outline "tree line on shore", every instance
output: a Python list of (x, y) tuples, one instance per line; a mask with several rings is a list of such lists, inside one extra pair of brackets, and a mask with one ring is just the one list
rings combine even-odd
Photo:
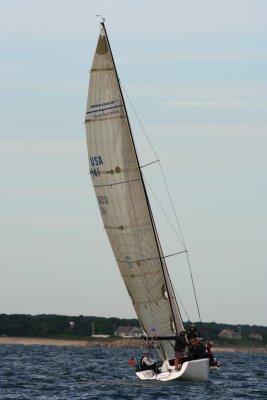
[[(116, 329), (120, 326), (125, 326), (140, 327), (139, 323), (137, 319), (122, 319), (113, 317), (109, 318), (92, 316), (75, 316), (53, 315), (42, 314), (40, 315), (16, 314), (0, 314), (0, 336), (23, 337), (61, 338), (86, 339), (90, 338), (93, 333), (113, 336)], [(235, 344), (235, 345), (263, 345), (267, 344), (267, 327), (251, 325), (234, 325), (211, 322), (207, 323), (195, 323), (199, 333), (208, 340), (212, 340), (216, 343), (223, 345)], [(236, 332), (241, 330), (242, 336), (242, 340), (232, 339), (221, 339), (217, 336), (222, 330), (228, 328)], [(263, 340), (261, 342), (249, 339), (249, 334), (260, 334)], [(189, 330), (190, 323), (185, 321), (185, 329)]]

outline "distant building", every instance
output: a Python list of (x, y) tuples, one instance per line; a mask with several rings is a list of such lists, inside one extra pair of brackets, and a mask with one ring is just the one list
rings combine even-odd
[(262, 341), (263, 339), (261, 334), (255, 333), (253, 333), (249, 335), (249, 338), (253, 340)]
[(114, 331), (114, 336), (118, 336), (126, 338), (136, 338), (141, 337), (144, 333), (142, 329), (137, 327), (127, 326), (119, 326), (115, 332)]
[(218, 334), (218, 337), (228, 339), (238, 339), (238, 340), (242, 339), (240, 328), (239, 327), (239, 332), (236, 332), (228, 328), (224, 329)]

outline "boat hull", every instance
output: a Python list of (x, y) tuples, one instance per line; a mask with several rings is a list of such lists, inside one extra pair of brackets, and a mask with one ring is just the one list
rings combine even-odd
[(164, 381), (177, 380), (186, 381), (201, 382), (205, 382), (208, 380), (209, 368), (209, 359), (199, 359), (201, 360), (196, 360), (184, 362), (180, 370), (176, 371), (173, 367), (167, 371), (163, 371), (156, 374), (153, 370), (140, 371), (135, 373), (139, 379), (144, 380), (153, 380)]

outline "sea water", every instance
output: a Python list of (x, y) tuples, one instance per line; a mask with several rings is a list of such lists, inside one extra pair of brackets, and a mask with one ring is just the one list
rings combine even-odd
[(215, 356), (223, 362), (223, 366), (210, 372), (209, 381), (204, 383), (196, 383), (176, 381), (169, 382), (141, 381), (135, 376), (133, 368), (129, 363), (130, 356), (141, 356), (141, 349), (118, 348), (86, 347), (34, 346), (14, 345), (0, 345), (0, 399), (25, 399), (29, 400), (36, 399), (44, 400), (63, 399), (136, 399), (158, 400), (189, 399), (205, 400), (210, 399), (222, 400), (245, 399), (267, 399), (267, 354), (261, 353), (219, 353)]

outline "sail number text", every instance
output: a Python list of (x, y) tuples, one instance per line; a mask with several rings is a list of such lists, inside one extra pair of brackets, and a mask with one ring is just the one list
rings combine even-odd
[(108, 199), (107, 195), (98, 195), (97, 197), (99, 205), (100, 211), (102, 215), (107, 215), (107, 210), (106, 206), (108, 203)]
[(98, 167), (104, 164), (103, 161), (102, 157), (99, 155), (95, 156), (89, 157), (90, 167), (90, 173), (92, 176), (93, 177), (100, 177), (100, 172)]

